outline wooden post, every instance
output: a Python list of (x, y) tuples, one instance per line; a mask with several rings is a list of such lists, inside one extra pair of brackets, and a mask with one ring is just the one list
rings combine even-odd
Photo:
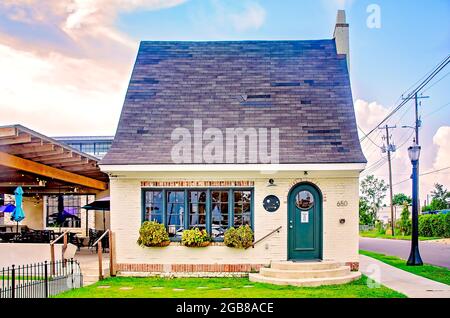
[(101, 239), (99, 242), (98, 240), (97, 250), (98, 254), (99, 270), (99, 280), (102, 280), (103, 278), (102, 258), (102, 244)]
[(51, 275), (53, 276), (55, 273), (55, 251), (54, 244), (50, 244), (51, 261)]
[(65, 259), (65, 254), (67, 247), (68, 241), (67, 234), (65, 231), (63, 239), (62, 257), (63, 266), (65, 267), (66, 264)]
[(113, 234), (110, 230), (109, 232), (109, 254), (110, 260), (109, 264), (110, 270), (110, 277), (115, 276), (114, 266), (114, 262), (113, 240)]

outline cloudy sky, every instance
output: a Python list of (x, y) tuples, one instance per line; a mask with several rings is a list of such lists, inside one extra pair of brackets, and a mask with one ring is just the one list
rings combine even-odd
[[(110, 135), (114, 134), (138, 45), (140, 40), (228, 40), (251, 39), (316, 39), (331, 38), (337, 9), (346, 9), (351, 33), (351, 74), (355, 107), (360, 128), (367, 133), (399, 102), (399, 97), (450, 53), (450, 2), (446, 0), (352, 0), (323, 0), (317, 1), (279, 0), (1, 0), (0, 6), (0, 124), (20, 123), (47, 135)], [(423, 100), (420, 109), (424, 123), (421, 133), (422, 154), (421, 173), (427, 173), (450, 166), (450, 67), (440, 73), (425, 92), (431, 98)], [(413, 124), (412, 105), (408, 105), (388, 122), (399, 127), (392, 132), (392, 138), (398, 149), (393, 158), (394, 191), (410, 193), (410, 181), (401, 182), (408, 179), (411, 172), (406, 150), (411, 141), (411, 131), (400, 127)], [(366, 139), (362, 145), (369, 162), (367, 171), (363, 175), (372, 173), (387, 180), (387, 163), (379, 148), (384, 143), (381, 129), (370, 136), (372, 141)], [(450, 188), (450, 169), (422, 176), (421, 193), (423, 198), (435, 182), (445, 183)], [(380, 28), (369, 28), (367, 23), (372, 3), (380, 8)]]

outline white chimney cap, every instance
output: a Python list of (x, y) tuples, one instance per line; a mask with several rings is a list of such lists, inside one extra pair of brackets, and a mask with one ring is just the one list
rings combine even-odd
[(345, 10), (338, 10), (337, 15), (336, 24), (345, 24), (346, 22), (346, 15)]

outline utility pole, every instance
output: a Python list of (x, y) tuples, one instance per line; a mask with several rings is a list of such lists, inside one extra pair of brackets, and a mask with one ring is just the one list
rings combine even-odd
[[(428, 96), (418, 96), (418, 95), (417, 91), (414, 96), (415, 102), (415, 141), (416, 145), (420, 145), (419, 142), (419, 129), (422, 125), (421, 120), (419, 114), (419, 99), (425, 99), (430, 97)], [(418, 182), (419, 184), (420, 170), (419, 159), (418, 161), (417, 159), (417, 174)], [(419, 192), (419, 187), (417, 190), (417, 197), (420, 198)], [(420, 207), (420, 199), (419, 200), (419, 209)]]
[(419, 114), (419, 99), (425, 99), (430, 97), (428, 96), (418, 96), (418, 95), (417, 91), (414, 96), (415, 102), (415, 140), (417, 145), (419, 145), (419, 129), (421, 126), (421, 120)]
[(395, 126), (391, 126), (391, 127), (387, 125), (386, 124), (384, 128), (380, 127), (379, 129), (385, 129), (386, 131), (386, 145), (382, 150), (383, 152), (387, 152), (389, 171), (389, 179), (390, 195), (390, 199), (391, 221), (391, 226), (392, 236), (396, 235), (395, 234), (395, 219), (394, 215), (393, 198), (393, 194), (392, 173), (391, 156), (391, 152), (395, 152), (397, 150), (396, 149), (395, 145), (391, 144), (390, 141), (389, 129), (394, 129), (397, 127)]

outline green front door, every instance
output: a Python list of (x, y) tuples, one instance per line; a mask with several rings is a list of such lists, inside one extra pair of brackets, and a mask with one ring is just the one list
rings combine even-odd
[(288, 200), (288, 260), (318, 260), (322, 258), (322, 199), (318, 190), (310, 184), (299, 184), (290, 192)]

